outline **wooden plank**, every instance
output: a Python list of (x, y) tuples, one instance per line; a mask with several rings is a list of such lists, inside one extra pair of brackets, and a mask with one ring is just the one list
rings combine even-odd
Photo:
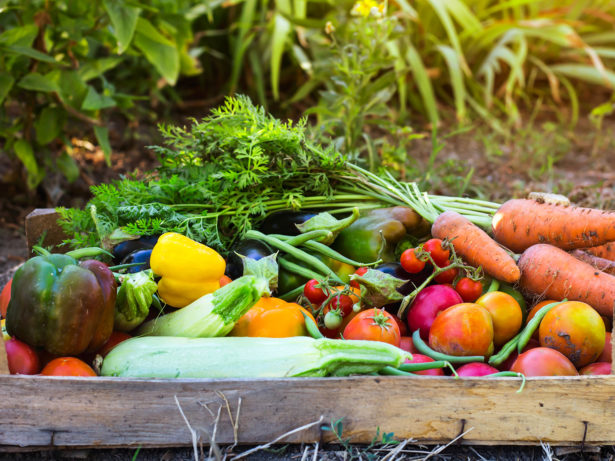
[(8, 365), (8, 360), (7, 356), (6, 349), (2, 333), (0, 331), (0, 375), (9, 375), (10, 373)]
[[(232, 414), (236, 415), (239, 402), (238, 442), (245, 444), (266, 443), (293, 429), (320, 420), (325, 423), (344, 417), (344, 435), (356, 443), (370, 442), (378, 429), (395, 434), (400, 439), (412, 438), (421, 443), (446, 443), (465, 430), (464, 442), (475, 444), (561, 444), (582, 443), (584, 436), (586, 444), (615, 444), (615, 377), (545, 378), (528, 379), (524, 391), (517, 393), (521, 381), (515, 378), (472, 379), (384, 377), (314, 378), (239, 380), (145, 380), (110, 378), (73, 378), (5, 376), (0, 378), (0, 393), (6, 397), (0, 400), (0, 445), (10, 446), (131, 447), (183, 446), (191, 444), (191, 435), (180, 413), (177, 402), (201, 440), (207, 445), (219, 411), (216, 440), (220, 444), (234, 443), (234, 433), (224, 399), (228, 401)], [(315, 425), (288, 437), (283, 441), (295, 443), (333, 440), (334, 436)]]

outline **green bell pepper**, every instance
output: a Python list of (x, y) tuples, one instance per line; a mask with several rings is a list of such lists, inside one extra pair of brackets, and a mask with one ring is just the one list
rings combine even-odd
[(57, 254), (46, 254), (31, 258), (17, 270), (13, 279), (10, 303), (7, 308), (6, 327), (9, 334), (33, 346), (43, 348), (52, 354), (61, 355), (76, 355), (86, 352), (95, 352), (107, 341), (113, 331), (114, 313), (117, 286), (113, 274), (106, 265), (99, 261), (93, 260), (78, 261), (69, 255)]

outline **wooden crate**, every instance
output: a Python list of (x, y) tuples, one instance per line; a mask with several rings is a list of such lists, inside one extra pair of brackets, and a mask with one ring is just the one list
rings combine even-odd
[[(376, 377), (257, 379), (172, 379), (72, 378), (2, 375), (0, 381), (0, 445), (5, 449), (20, 447), (151, 447), (191, 445), (193, 439), (188, 424), (203, 443), (208, 444), (213, 436), (219, 444), (252, 444), (267, 443), (291, 431), (295, 431), (278, 441), (288, 443), (334, 441), (335, 434), (322, 430), (322, 426), (340, 418), (344, 420), (344, 435), (356, 443), (369, 443), (378, 431), (393, 432), (398, 439), (413, 439), (418, 443), (446, 443), (463, 433), (462, 443), (488, 445), (511, 444), (535, 445), (543, 442), (559, 445), (581, 444), (592, 445), (615, 444), (615, 391), (615, 376), (529, 378), (522, 393), (517, 392), (522, 380), (515, 378)], [(29, 220), (27, 226), (34, 236), (33, 221)]]

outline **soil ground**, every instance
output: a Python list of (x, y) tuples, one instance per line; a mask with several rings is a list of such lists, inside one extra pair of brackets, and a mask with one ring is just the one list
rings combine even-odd
[[(574, 132), (560, 135), (549, 129), (530, 131), (504, 143), (494, 141), (476, 131), (448, 138), (434, 165), (432, 185), (435, 193), (458, 193), (462, 179), (473, 167), (473, 174), (465, 191), (496, 201), (502, 201), (513, 196), (522, 196), (532, 190), (563, 193), (581, 205), (615, 209), (615, 120), (606, 120), (599, 137), (587, 122), (581, 122)], [(85, 141), (74, 140), (77, 160), (82, 170), (80, 177), (71, 185), (61, 178), (50, 176), (37, 192), (25, 192), (17, 187), (11, 165), (5, 157), (0, 156), (0, 188), (4, 191), (0, 197), (0, 289), (8, 280), (14, 271), (27, 257), (23, 224), (25, 216), (35, 207), (56, 206), (81, 206), (88, 200), (88, 186), (110, 180), (138, 169), (143, 170), (152, 168), (156, 161), (146, 146), (160, 141), (152, 127), (129, 127), (139, 134), (128, 141), (115, 139), (111, 168), (106, 168), (101, 151)], [(615, 448), (611, 446), (582, 448), (501, 446), (491, 447), (452, 445), (435, 454), (435, 447), (406, 446), (405, 459), (464, 460), (526, 460), (559, 459), (615, 460)], [(161, 460), (166, 461), (195, 459), (191, 448), (170, 449), (118, 450), (62, 450), (14, 453), (0, 453), (0, 461), (85, 459), (92, 460)], [(337, 445), (322, 447), (315, 456), (313, 445), (308, 447), (296, 446), (278, 446), (273, 450), (264, 450), (245, 458), (257, 460), (308, 459), (341, 460), (359, 459), (381, 459), (385, 453), (363, 451), (364, 447), (354, 446), (352, 455)], [(421, 165), (425, 165), (431, 151), (430, 139), (417, 140), (409, 154)], [(234, 453), (240, 453), (248, 447), (238, 447)]]

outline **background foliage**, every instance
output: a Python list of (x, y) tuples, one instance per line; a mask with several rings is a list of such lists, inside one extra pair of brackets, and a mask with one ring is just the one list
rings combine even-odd
[[(492, 133), (508, 134), (524, 129), (522, 125), (544, 111), (560, 126), (574, 126), (580, 117), (582, 101), (597, 88), (605, 89), (605, 101), (592, 112), (592, 120), (599, 132), (603, 118), (613, 112), (613, 101), (608, 99), (615, 81), (615, 3), (608, 0), (391, 0), (387, 2), (335, 0), (179, 0), (58, 0), (0, 0), (0, 137), (4, 142), (3, 150), (24, 168), (29, 187), (35, 187), (48, 171), (60, 171), (71, 181), (80, 173), (72, 155), (69, 131), (74, 125), (93, 136), (110, 160), (108, 117), (118, 113), (127, 119), (139, 117), (139, 109), (160, 101), (173, 106), (182, 93), (169, 90), (179, 82), (192, 87), (191, 96), (210, 91), (222, 94), (247, 93), (262, 105), (282, 114), (306, 111), (316, 119), (315, 135), (334, 140), (340, 151), (363, 160), (373, 170), (381, 164), (400, 171), (408, 160), (408, 146), (417, 136), (410, 127), (428, 122), (433, 129), (448, 126), (466, 127), (477, 120), (488, 124)], [(538, 151), (547, 157), (537, 168), (547, 167), (558, 157)]]

